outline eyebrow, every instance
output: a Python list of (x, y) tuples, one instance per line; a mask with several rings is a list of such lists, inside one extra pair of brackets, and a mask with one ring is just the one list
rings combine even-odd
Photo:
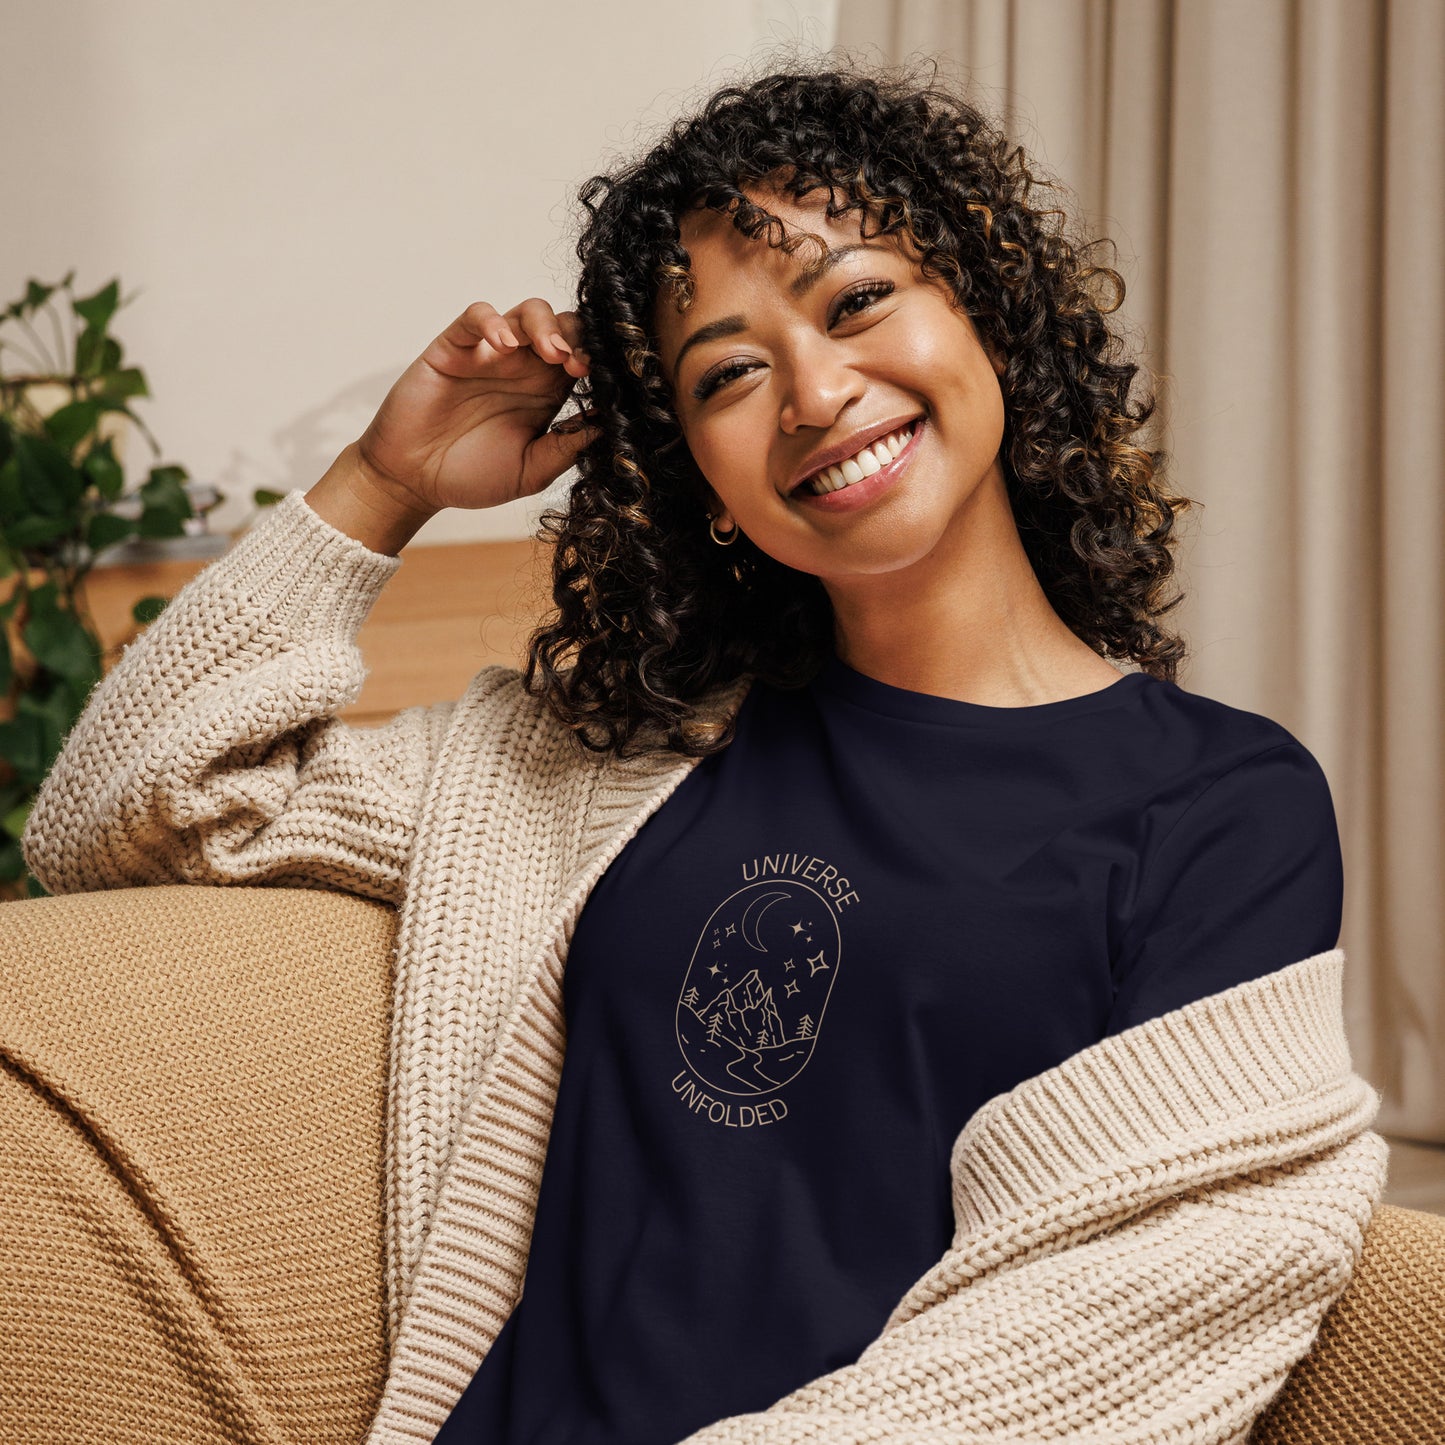
[[(890, 248), (863, 242), (859, 242), (828, 250), (820, 260), (806, 269), (789, 284), (789, 293), (796, 298), (802, 298), (829, 272), (850, 255), (863, 250), (883, 251)], [(740, 314), (733, 314), (706, 324), (693, 333), (683, 342), (673, 363), (673, 378), (679, 375), (683, 358), (692, 347), (735, 335), (747, 329), (747, 319)]]

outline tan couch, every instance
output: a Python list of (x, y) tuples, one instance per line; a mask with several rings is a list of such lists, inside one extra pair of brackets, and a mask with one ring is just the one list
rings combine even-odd
[[(364, 898), (308, 888), (163, 886), (0, 903), (0, 1442), (43, 1442), (335, 1442), (360, 1440), (378, 1399), (384, 1368), (382, 1256), (383, 1115), (394, 911)], [(1272, 1445), (1445, 1442), (1445, 1217), (1381, 1206), (1353, 1281), (1251, 1440)]]

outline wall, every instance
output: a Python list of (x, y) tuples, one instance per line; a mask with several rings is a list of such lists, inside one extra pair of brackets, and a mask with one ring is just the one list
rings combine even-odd
[[(750, 58), (831, 45), (837, 0), (697, 5), (655, 0), (557, 0), (525, 6), (434, 0), (405, 7), (373, 0), (245, 4), (33, 0), (0, 8), (0, 136), (4, 136), (6, 213), (0, 232), (0, 306), (22, 295), (27, 278), (55, 282), (74, 266), (80, 296), (119, 276), (127, 298), (113, 328), (154, 393), (136, 406), (171, 461), (227, 494), (211, 525), (229, 531), (251, 517), (251, 490), (308, 487), (366, 424), (395, 378), (456, 315), (478, 298), (504, 309), (533, 294), (567, 306), (573, 274), (570, 198), (580, 180), (624, 154)], [(417, 543), (528, 536), (568, 483), (566, 476), (544, 494), (484, 512), (445, 511), (418, 534)], [(125, 455), (128, 484), (137, 485), (156, 459), (136, 432)]]

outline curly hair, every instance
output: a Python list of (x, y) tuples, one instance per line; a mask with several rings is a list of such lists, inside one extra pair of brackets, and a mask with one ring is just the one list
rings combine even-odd
[(1173, 682), (1186, 645), (1158, 623), (1183, 597), (1163, 595), (1174, 568), (1173, 516), (1197, 503), (1165, 493), (1157, 478), (1167, 454), (1128, 440), (1155, 412), (1154, 396), (1129, 401), (1137, 366), (1105, 319), (1123, 302), (1123, 277), (1087, 259), (1096, 242), (1070, 243), (1064, 210), (1029, 204), (1036, 177), (1024, 152), (951, 87), (902, 67), (790, 68), (717, 90), (692, 117), (677, 121), (644, 156), (583, 182), (577, 310), (591, 369), (576, 388), (583, 416), (599, 430), (581, 451), (566, 507), (543, 514), (540, 535), (552, 539), (552, 612), (528, 639), (523, 679), (588, 750), (626, 755), (630, 739), (701, 758), (727, 747), (735, 732), (694, 706), (702, 695), (748, 674), (781, 688), (801, 687), (817, 673), (834, 643), (833, 607), (819, 577), (780, 564), (745, 536), (724, 550), (708, 537), (708, 486), (684, 440), (660, 362), (653, 310), (664, 293), (683, 308), (691, 296), (689, 258), (678, 237), (687, 211), (705, 207), (727, 216), (742, 234), (788, 250), (804, 240), (743, 191), (761, 186), (796, 199), (826, 189), (829, 218), (859, 212), (863, 234), (906, 237), (924, 277), (943, 278), (989, 348), (1005, 358), (1003, 472), (1020, 538), (1047, 599), (1068, 627), (1097, 652)]

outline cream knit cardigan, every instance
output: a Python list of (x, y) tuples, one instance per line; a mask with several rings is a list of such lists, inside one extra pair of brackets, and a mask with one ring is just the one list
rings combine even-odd
[[(356, 729), (333, 715), (358, 697), (366, 672), (355, 638), (382, 587), (402, 564), (337, 531), (292, 492), (179, 592), (98, 685), (38, 796), (22, 841), (28, 866), (52, 893), (166, 882), (343, 888), (399, 907), (389, 1102), (387, 1224), (391, 1364), (368, 1445), (432, 1440), (520, 1296), (564, 1044), (561, 983), (569, 939), (590, 888), (696, 761), (664, 750), (627, 761), (585, 756), (509, 667), (484, 666), (459, 700), (409, 708), (380, 728)], [(766, 1410), (718, 1421), (688, 1437), (689, 1445), (947, 1441), (1242, 1442), (1346, 1285), (1384, 1181), (1387, 1147), (1369, 1128), (1380, 1099), (1352, 1069), (1341, 1014), (1342, 951), (1333, 948), (1110, 1037), (987, 1102), (962, 1127), (950, 1157), (956, 1229), (950, 1248), (907, 1292), (857, 1361), (805, 1384)], [(747, 677), (707, 699), (722, 715), (746, 693)]]

